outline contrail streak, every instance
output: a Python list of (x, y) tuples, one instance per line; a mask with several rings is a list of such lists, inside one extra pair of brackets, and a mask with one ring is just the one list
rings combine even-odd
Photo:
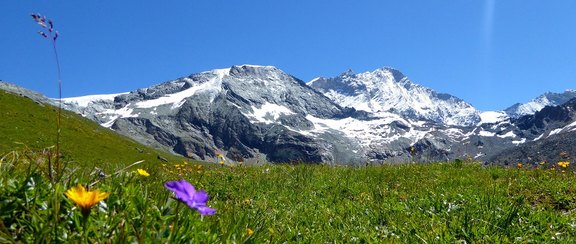
[(486, 49), (486, 51), (490, 51), (491, 49), (493, 38), (493, 27), (494, 23), (495, 7), (495, 1), (497, 0), (486, 0), (484, 19), (484, 41)]

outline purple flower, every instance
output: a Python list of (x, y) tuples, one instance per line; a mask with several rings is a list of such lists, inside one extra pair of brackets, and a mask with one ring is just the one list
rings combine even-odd
[(205, 191), (201, 190), (196, 191), (193, 185), (183, 179), (179, 181), (171, 181), (166, 183), (165, 186), (167, 189), (173, 191), (175, 194), (177, 199), (187, 204), (190, 208), (195, 209), (202, 215), (211, 215), (215, 213), (217, 209), (213, 209), (206, 206), (206, 202), (208, 201), (209, 197)]
[(47, 33), (43, 31), (38, 31), (38, 35), (39, 34), (45, 38), (51, 37), (50, 38), (55, 42), (58, 37), (58, 32), (54, 30), (54, 26), (52, 20), (47, 18), (37, 13), (35, 14), (31, 14), (31, 16), (35, 22), (37, 22), (42, 28), (47, 29), (48, 33)]

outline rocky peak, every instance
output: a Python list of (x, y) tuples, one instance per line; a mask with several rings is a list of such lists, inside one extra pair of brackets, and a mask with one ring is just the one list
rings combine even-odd
[(576, 90), (568, 89), (561, 93), (547, 92), (525, 103), (518, 103), (504, 110), (511, 118), (518, 118), (525, 115), (530, 115), (535, 113), (541, 110), (547, 106), (552, 106), (561, 105), (567, 102), (571, 99), (576, 97)]
[(229, 70), (230, 76), (238, 78), (261, 79), (282, 79), (289, 76), (280, 70), (273, 66), (269, 66), (247, 65), (239, 65), (237, 66), (232, 66)]
[(395, 69), (385, 67), (374, 71), (357, 74), (346, 72), (342, 75), (332, 78), (318, 78), (308, 83), (309, 85), (344, 107), (352, 107), (356, 109), (374, 113), (383, 112), (393, 112), (417, 120), (421, 119), (430, 120), (441, 123), (456, 125), (471, 125), (480, 121), (479, 112), (469, 104), (460, 99), (450, 95), (437, 93), (431, 89), (412, 83), (405, 75)]
[(404, 78), (407, 78), (402, 72), (396, 69), (389, 67), (382, 67), (384, 68), (380, 68), (373, 72), (371, 73), (374, 73), (378, 75), (386, 76), (390, 76), (391, 75), (393, 79), (391, 80), (398, 82), (408, 80)]

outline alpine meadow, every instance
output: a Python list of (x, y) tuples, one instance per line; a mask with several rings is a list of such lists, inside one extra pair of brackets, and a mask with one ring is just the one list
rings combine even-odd
[[(319, 76), (305, 81), (274, 66), (246, 64), (232, 65), (167, 79), (154, 85), (119, 93), (63, 97), (66, 86), (67, 57), (63, 56), (59, 23), (39, 13), (32, 13), (30, 21), (39, 29), (37, 38), (49, 47), (56, 78), (46, 77), (57, 91), (58, 98), (51, 98), (27, 88), (0, 80), (0, 237), (0, 243), (551, 243), (572, 243), (576, 241), (576, 90), (546, 92), (530, 101), (491, 111), (481, 110), (461, 98), (420, 85), (396, 68), (384, 67), (362, 72), (347, 70), (334, 77)], [(484, 21), (485, 36), (492, 37), (497, 2), (488, 0)], [(490, 40), (482, 40), (485, 50), (492, 49)], [(25, 72), (35, 72), (33, 66)], [(95, 48), (87, 43), (86, 49)]]

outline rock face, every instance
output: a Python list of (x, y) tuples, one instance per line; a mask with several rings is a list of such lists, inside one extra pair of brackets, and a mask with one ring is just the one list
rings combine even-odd
[(488, 160), (491, 163), (501, 165), (515, 165), (519, 162), (536, 164), (543, 161), (553, 163), (560, 161), (572, 161), (576, 156), (576, 98), (575, 98), (559, 106), (548, 106), (544, 108), (532, 115), (526, 115), (515, 120), (515, 123), (518, 128), (529, 141), (517, 147), (510, 148), (499, 153)]
[(65, 108), (81, 114), (109, 128), (145, 144), (197, 159), (208, 160), (223, 152), (227, 159), (252, 163), (265, 162), (295, 162), (365, 165), (366, 164), (445, 161), (460, 158), (469, 158), (482, 161), (504, 162), (501, 151), (515, 149), (528, 142), (544, 143), (557, 134), (570, 133), (574, 125), (573, 106), (547, 107), (528, 117), (512, 117), (504, 112), (479, 112), (469, 104), (453, 96), (439, 93), (413, 83), (397, 70), (386, 68), (359, 74), (349, 71), (335, 78), (318, 78), (306, 84), (302, 81), (271, 66), (240, 65), (191, 75), (127, 93), (107, 95), (98, 95), (63, 99)]
[(541, 162), (546, 162), (550, 165), (562, 161), (574, 162), (576, 155), (576, 131), (572, 130), (565, 133), (551, 135), (545, 139), (528, 142), (517, 147), (509, 148), (492, 157), (487, 163), (496, 165), (515, 166), (519, 163), (536, 166)]

